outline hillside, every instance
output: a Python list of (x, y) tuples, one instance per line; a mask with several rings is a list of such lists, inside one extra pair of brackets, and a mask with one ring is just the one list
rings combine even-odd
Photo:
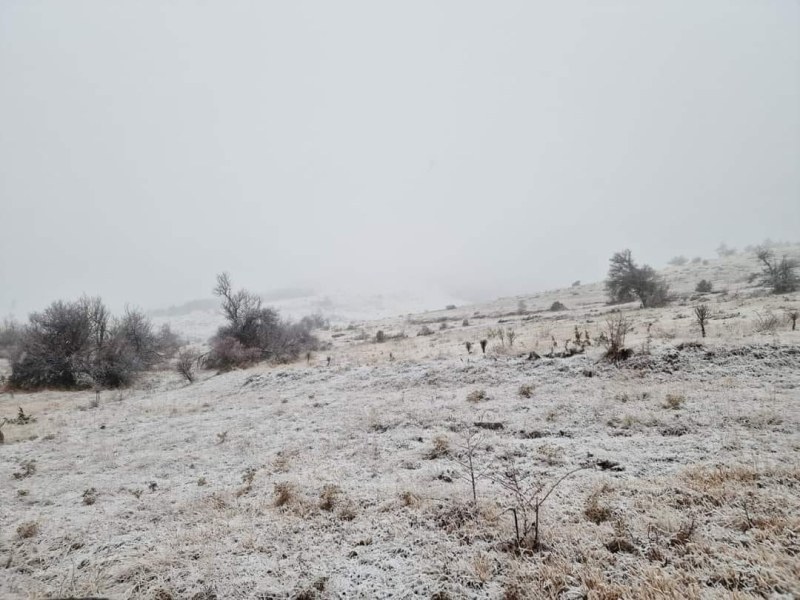
[[(800, 493), (800, 332), (789, 330), (784, 309), (800, 306), (800, 293), (773, 297), (747, 281), (757, 266), (751, 256), (741, 255), (662, 270), (679, 298), (667, 308), (610, 307), (600, 282), (475, 305), (367, 320), (351, 318), (319, 334), (333, 346), (306, 362), (221, 373), (205, 372), (190, 386), (172, 372), (152, 372), (131, 390), (100, 392), (46, 392), (0, 396), (0, 417), (15, 418), (19, 407), (36, 422), (5, 425), (0, 468), (0, 598), (38, 598), (76, 596), (201, 600), (237, 598), (726, 598), (797, 597), (800, 593)], [(635, 355), (617, 364), (603, 361), (599, 337), (617, 308), (633, 323), (626, 343)], [(539, 548), (526, 539), (516, 546), (513, 507), (520, 527), (535, 514), (526, 500), (541, 498), (565, 475), (540, 507)], [(712, 307), (707, 338), (701, 339), (691, 312), (700, 301)], [(581, 353), (559, 358), (577, 330), (592, 342)], [(188, 318), (175, 326), (197, 336), (214, 325)], [(697, 296), (693, 287), (704, 277), (719, 291)], [(800, 259), (800, 246), (778, 249)], [(477, 503), (472, 503), (471, 457)], [(375, 343), (378, 330), (391, 339)], [(557, 300), (565, 309), (549, 310)]]

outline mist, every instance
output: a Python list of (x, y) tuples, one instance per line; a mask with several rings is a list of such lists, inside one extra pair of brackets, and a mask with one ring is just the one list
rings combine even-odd
[(528, 292), (603, 278), (611, 252), (629, 247), (638, 259), (660, 267), (674, 254), (711, 256), (720, 241), (738, 247), (768, 238), (797, 241), (800, 216), (800, 7), (796, 2), (401, 2), (95, 2), (2, 2), (0, 18), (0, 313), (22, 316), (60, 298), (100, 294), (113, 308), (128, 303), (149, 309), (210, 296), (216, 272), (230, 271), (236, 284), (261, 292), (290, 287), (359, 290), (437, 290), (469, 299)]

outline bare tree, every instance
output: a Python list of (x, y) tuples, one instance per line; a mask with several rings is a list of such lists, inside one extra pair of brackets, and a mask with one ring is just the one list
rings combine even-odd
[(700, 304), (694, 308), (694, 310), (696, 321), (701, 330), (702, 337), (705, 338), (706, 336), (706, 324), (709, 318), (710, 314), (710, 310), (706, 304)]
[(624, 303), (638, 299), (644, 308), (664, 306), (669, 300), (669, 287), (663, 279), (648, 265), (638, 266), (633, 259), (630, 250), (626, 249), (613, 255), (610, 260), (610, 266), (605, 286), (612, 303)]
[(792, 331), (795, 331), (798, 318), (800, 315), (800, 311), (797, 309), (787, 309), (786, 314), (787, 320), (791, 323), (791, 327)]
[(462, 454), (453, 458), (464, 470), (464, 477), (470, 482), (472, 494), (473, 502), (477, 503), (477, 482), (485, 473), (489, 469), (490, 465), (485, 465), (481, 470), (476, 463), (476, 455), (478, 450), (484, 439), (484, 435), (476, 429), (470, 428), (465, 434), (464, 439), (464, 443), (460, 445)]
[(760, 285), (770, 288), (773, 294), (782, 294), (796, 291), (800, 285), (800, 279), (797, 274), (798, 263), (794, 259), (790, 259), (785, 256), (778, 260), (771, 249), (763, 246), (756, 249), (756, 257), (762, 265), (762, 272), (760, 280)]
[(261, 359), (270, 359), (278, 361), (294, 360), (305, 352), (317, 349), (319, 340), (310, 332), (314, 325), (313, 320), (307, 320), (297, 323), (281, 320), (275, 310), (262, 306), (262, 301), (260, 297), (246, 290), (234, 291), (228, 273), (218, 275), (214, 293), (222, 299), (222, 311), (227, 321), (226, 325), (220, 327), (211, 342), (212, 350), (205, 362), (207, 366), (224, 369), (246, 365)]

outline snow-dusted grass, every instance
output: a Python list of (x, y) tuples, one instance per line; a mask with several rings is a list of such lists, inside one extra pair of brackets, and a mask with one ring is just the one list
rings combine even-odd
[[(800, 298), (757, 295), (744, 281), (746, 259), (736, 258), (666, 270), (680, 293), (705, 276), (729, 292), (705, 297), (714, 310), (702, 348), (680, 343), (701, 341), (692, 320), (690, 299), (656, 311), (624, 307), (636, 327), (628, 341), (637, 354), (619, 367), (598, 361), (603, 351), (596, 344), (574, 357), (527, 360), (530, 350), (542, 355), (573, 337), (576, 325), (597, 341), (608, 311), (599, 283), (524, 297), (528, 314), (516, 314), (519, 299), (340, 327), (326, 333), (335, 347), (306, 362), (218, 374), (203, 372), (192, 386), (170, 372), (152, 373), (132, 390), (102, 392), (96, 408), (94, 392), (45, 392), (0, 398), (0, 416), (15, 417), (18, 405), (37, 419), (34, 424), (5, 426), (6, 444), (0, 447), (0, 597), (7, 598), (100, 595), (116, 598), (181, 598), (360, 597), (479, 598), (620, 597), (790, 597), (800, 595), (800, 564), (797, 559), (800, 506), (800, 335), (784, 324), (769, 334), (755, 333), (756, 313), (800, 304)], [(560, 483), (541, 510), (541, 549), (514, 551), (513, 498), (499, 483), (512, 468), (526, 480), (549, 484), (579, 466), (587, 466)], [(463, 463), (468, 431), (488, 421), (503, 428), (481, 429), (474, 461), (478, 473), (476, 507)], [(499, 326), (517, 331), (513, 348), (492, 339), (484, 357), (477, 342)], [(378, 329), (409, 336), (379, 344), (372, 341)], [(425, 322), (436, 332), (428, 337), (415, 335)], [(559, 299), (568, 310), (551, 314), (547, 309)], [(476, 389), (486, 393), (476, 402), (467, 399)]]

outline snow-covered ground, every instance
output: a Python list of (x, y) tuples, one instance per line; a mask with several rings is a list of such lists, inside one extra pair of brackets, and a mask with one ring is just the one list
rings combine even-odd
[[(169, 371), (150, 373), (132, 390), (100, 392), (46, 392), (0, 396), (0, 417), (14, 418), (20, 405), (36, 422), (3, 427), (6, 443), (0, 447), (0, 597), (215, 598), (788, 598), (800, 596), (800, 332), (790, 330), (783, 310), (800, 306), (800, 294), (769, 297), (746, 281), (757, 266), (750, 256), (738, 256), (663, 270), (680, 299), (664, 309), (623, 308), (636, 327), (627, 340), (636, 355), (619, 366), (602, 362), (598, 341), (609, 313), (601, 283), (410, 315), (387, 312), (372, 320), (351, 316), (320, 335), (334, 347), (303, 362), (223, 373), (203, 372), (191, 386)], [(557, 486), (540, 508), (540, 547), (516, 549), (512, 507), (522, 528), (525, 490), (542, 488), (539, 499), (565, 474), (580, 468)], [(576, 326), (594, 341), (583, 353), (567, 358), (546, 357), (574, 336)], [(692, 317), (693, 306), (703, 300), (713, 309), (707, 338), (701, 339)], [(196, 324), (190, 314), (177, 330), (214, 331), (215, 323)], [(692, 289), (703, 277), (721, 292), (696, 297)], [(468, 463), (472, 455), (477, 504), (473, 505)], [(513, 347), (492, 332), (514, 330)], [(400, 337), (375, 343), (377, 330)], [(564, 303), (566, 310), (548, 311), (554, 300)], [(778, 325), (763, 329), (771, 312)], [(489, 340), (485, 356), (477, 343)], [(435, 333), (418, 337), (423, 326)]]

